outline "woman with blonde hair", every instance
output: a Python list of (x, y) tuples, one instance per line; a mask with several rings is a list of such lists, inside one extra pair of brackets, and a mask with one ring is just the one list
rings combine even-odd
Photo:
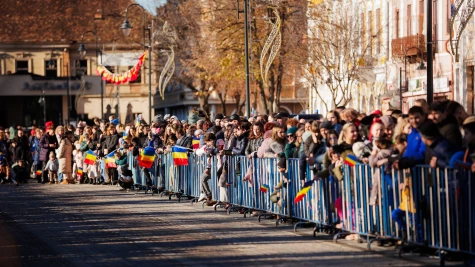
[(278, 154), (279, 154), (285, 151), (284, 150), (286, 143), (286, 134), (285, 129), (279, 126), (275, 126), (272, 130), (271, 140), (269, 146), (265, 152), (264, 153), (264, 157), (267, 158), (277, 158)]
[(409, 122), (409, 118), (407, 117), (399, 117), (397, 121), (397, 123), (394, 129), (393, 140), (394, 141), (396, 137), (403, 133), (407, 135), (411, 132), (411, 126)]

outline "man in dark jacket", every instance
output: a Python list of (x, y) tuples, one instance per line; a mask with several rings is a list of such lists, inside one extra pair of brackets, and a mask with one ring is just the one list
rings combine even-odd
[(419, 128), (421, 134), (422, 140), (426, 146), (426, 147), (433, 156), (429, 159), (425, 159), (430, 161), (430, 165), (434, 168), (439, 167), (443, 168), (449, 166), (451, 158), (456, 152), (460, 151), (459, 147), (448, 140), (442, 136), (438, 129), (437, 125), (430, 121), (425, 121)]
[(433, 115), (440, 133), (443, 137), (447, 139), (459, 147), (462, 147), (462, 137), (457, 120), (452, 114), (447, 114), (447, 106), (450, 101), (445, 101), (443, 102), (434, 102), (431, 106), (432, 111), (432, 115)]

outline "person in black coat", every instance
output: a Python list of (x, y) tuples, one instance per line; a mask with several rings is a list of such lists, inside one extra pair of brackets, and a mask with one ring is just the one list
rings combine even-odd
[(177, 144), (177, 146), (181, 146), (187, 148), (192, 148), (192, 137), (186, 135), (184, 130), (180, 128), (177, 132), (176, 135), (178, 139)]
[[(47, 128), (46, 132), (42, 137), (40, 140), (40, 147), (41, 147), (39, 160), (43, 162), (43, 166), (42, 169), (44, 169), (49, 159), (49, 156), (50, 152), (56, 153), (55, 152), (55, 151), (58, 147), (59, 146), (57, 138), (54, 131), (54, 127), (53, 123), (50, 121), (46, 123), (46, 128)], [(48, 181), (48, 175), (46, 172), (42, 172), (41, 182), (44, 183)]]
[[(119, 147), (119, 141), (120, 137), (116, 130), (116, 129), (115, 125), (111, 124), (108, 128), (107, 130), (107, 134), (104, 138), (103, 142), (102, 143), (102, 155), (105, 156), (112, 152), (117, 150)], [(106, 180), (104, 184), (108, 184), (117, 182), (118, 176), (117, 169), (115, 168), (105, 168), (106, 176)]]
[(249, 141), (250, 122), (241, 122), (238, 126), (237, 131), (238, 129), (238, 135), (235, 147), (232, 150), (233, 155), (237, 155), (242, 156), (240, 155), (245, 155), (245, 151)]
[(457, 152), (462, 150), (458, 146), (449, 140), (443, 137), (439, 131), (437, 125), (430, 121), (426, 121), (421, 125), (419, 129), (421, 134), (422, 141), (426, 146), (426, 161), (434, 168), (438, 167), (443, 168), (448, 167), (450, 164), (451, 157)]

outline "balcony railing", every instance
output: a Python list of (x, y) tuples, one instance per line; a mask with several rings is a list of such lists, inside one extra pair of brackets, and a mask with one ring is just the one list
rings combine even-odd
[(424, 54), (426, 51), (426, 40), (425, 35), (421, 34), (417, 34), (417, 35), (408, 36), (400, 38), (394, 39), (392, 41), (392, 56), (395, 58), (399, 58), (404, 57), (406, 50), (411, 47), (415, 47), (419, 48)]

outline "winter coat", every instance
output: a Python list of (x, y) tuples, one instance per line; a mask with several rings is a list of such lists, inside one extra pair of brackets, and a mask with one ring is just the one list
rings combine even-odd
[[(42, 137), (40, 141), (40, 144), (41, 148), (39, 160), (41, 161), (45, 161), (49, 159), (49, 156), (50, 152), (54, 152), (57, 147), (58, 147), (58, 143), (55, 135), (50, 136), (49, 133), (45, 133)], [(48, 146), (51, 144), (55, 144), (56, 146), (56, 148), (52, 148)]]
[(245, 154), (248, 155), (258, 151), (258, 150), (261, 146), (264, 140), (262, 136), (261, 137), (249, 140), (248, 144), (246, 148)]
[(452, 116), (448, 116), (446, 119), (441, 122), (437, 124), (440, 133), (444, 138), (448, 140), (459, 148), (461, 148), (463, 144), (463, 139), (456, 119)]
[(303, 146), (304, 148), (304, 152), (306, 157), (310, 157), (310, 154), (313, 154), (313, 157), (316, 157), (326, 152), (325, 146), (323, 142), (319, 142), (315, 143), (312, 136), (310, 135), (304, 142)]
[(24, 152), (20, 146), (18, 145), (14, 147), (12, 146), (10, 147), (11, 151), (12, 158), (12, 162), (18, 162), (20, 160), (25, 160), (26, 156)]
[(41, 146), (40, 145), (40, 139), (36, 138), (36, 136), (32, 138), (31, 141), (30, 147), (31, 147), (33, 163), (36, 164), (38, 164), (40, 161)]
[(84, 162), (83, 152), (79, 150), (80, 151), (76, 151), (76, 154), (74, 156), (74, 160), (76, 164), (77, 167), (79, 168), (83, 168), (83, 160)]
[[(368, 159), (369, 160), (369, 164), (373, 169), (372, 183), (370, 196), (370, 200), (369, 204), (374, 205), (378, 204), (379, 193), (381, 186), (381, 180), (383, 175), (390, 173), (390, 167), (388, 163), (382, 166), (378, 166), (378, 161), (383, 159), (388, 158), (393, 154), (393, 149), (382, 149), (375, 155), (370, 155)], [(381, 172), (382, 167), (384, 172), (382, 176)]]
[(411, 168), (418, 164), (422, 164), (424, 161), (426, 149), (425, 145), (422, 141), (420, 133), (417, 129), (412, 129), (411, 133), (408, 136), (407, 141), (407, 145), (406, 150), (402, 157), (399, 161), (399, 168), (402, 169)]
[(2, 152), (4, 157), (9, 158), (9, 150), (10, 144), (7, 139), (3, 139), (5, 140), (0, 140), (0, 152)]
[(247, 131), (238, 136), (237, 139), (236, 145), (232, 150), (234, 155), (240, 155), (238, 156), (245, 155), (245, 151), (247, 147), (249, 140), (249, 131)]
[[(428, 149), (432, 152), (433, 156), (437, 157), (437, 167), (444, 168), (450, 165), (450, 161), (452, 156), (457, 152), (460, 151), (458, 147), (454, 144), (445, 138), (441, 137), (440, 137), (433, 142)], [(430, 161), (430, 159), (427, 160)]]
[(59, 160), (57, 159), (53, 160), (55, 161), (49, 160), (47, 163), (44, 169), (45, 171), (49, 171), (58, 172), (59, 168)]
[(285, 144), (281, 144), (276, 141), (272, 139), (271, 140), (267, 149), (264, 153), (264, 157), (267, 158), (275, 158), (279, 155), (277, 154), (284, 152)]
[(286, 159), (293, 158), (298, 158), (298, 153), (299, 147), (297, 147), (295, 142), (293, 143), (287, 143), (285, 146), (285, 147), (284, 151)]
[(263, 142), (262, 143), (257, 152), (257, 157), (260, 158), (264, 158), (265, 154), (265, 153), (269, 148), (271, 142), (273, 141), (271, 137), (267, 137), (269, 138), (264, 138)]
[(104, 140), (102, 144), (102, 146), (103, 150), (107, 149), (108, 152), (106, 153), (110, 153), (118, 149), (119, 147), (119, 135), (117, 134), (113, 134), (111, 135), (107, 135)]
[(332, 163), (332, 161), (329, 155), (328, 151), (324, 153), (323, 160), (323, 169), (320, 171), (316, 173), (317, 177), (322, 178), (328, 178), (330, 175), (330, 166)]
[(80, 149), (78, 149), (82, 152), (85, 152), (89, 150), (95, 150), (96, 147), (94, 146), (94, 142), (91, 141), (88, 145), (87, 141), (88, 143), (88, 140), (84, 140), (80, 145)]
[[(344, 149), (343, 153), (341, 153), (340, 157), (344, 159), (350, 154), (354, 155), (353, 151), (352, 150), (352, 145), (347, 144), (344, 142), (341, 144), (340, 145), (344, 147)], [(342, 181), (344, 177), (342, 169), (344, 167), (334, 167), (333, 170), (333, 172), (336, 178), (340, 181)]]
[(192, 137), (187, 135), (186, 135), (181, 138), (181, 139), (177, 141), (177, 146), (181, 146), (187, 148), (192, 148)]
[(72, 145), (71, 141), (67, 138), (63, 138), (61, 141), (59, 148), (58, 158), (59, 162), (59, 167), (58, 171), (65, 174), (72, 173)]

